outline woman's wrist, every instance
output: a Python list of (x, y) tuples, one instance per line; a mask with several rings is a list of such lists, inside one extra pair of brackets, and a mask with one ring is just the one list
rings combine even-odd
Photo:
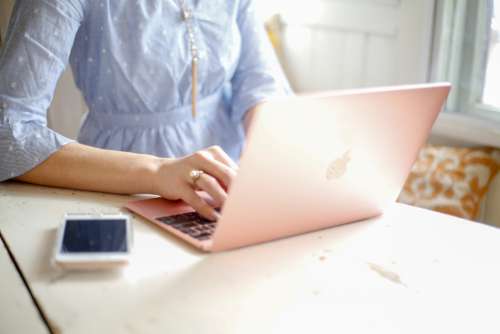
[(164, 166), (165, 164), (169, 163), (171, 159), (166, 158), (162, 158), (154, 156), (148, 156), (146, 164), (146, 172), (147, 176), (146, 178), (148, 186), (147, 192), (151, 194), (160, 195), (159, 186), (161, 182), (160, 179), (160, 171)]

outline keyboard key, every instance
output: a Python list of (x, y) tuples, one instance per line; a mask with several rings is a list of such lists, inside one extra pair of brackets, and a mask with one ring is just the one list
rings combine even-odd
[(211, 221), (201, 217), (198, 213), (194, 212), (182, 214), (177, 215), (164, 217), (155, 218), (159, 221), (199, 240), (205, 240), (209, 239), (215, 230), (216, 222)]

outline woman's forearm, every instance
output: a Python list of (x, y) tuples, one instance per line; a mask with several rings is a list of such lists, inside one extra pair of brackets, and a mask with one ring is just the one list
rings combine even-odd
[(43, 185), (85, 190), (124, 194), (151, 193), (155, 192), (154, 176), (158, 169), (163, 159), (148, 155), (100, 149), (76, 143), (71, 143), (64, 146), (35, 168), (16, 179), (25, 182)]
[[(64, 146), (45, 161), (16, 179), (25, 182), (43, 185), (85, 190), (124, 194), (148, 193), (159, 195), (167, 199), (176, 200), (183, 200), (206, 218), (216, 220), (219, 216), (213, 207), (221, 207), (227, 195), (226, 191), (229, 187), (236, 174), (236, 165), (220, 147), (214, 146), (181, 158), (161, 158), (149, 155), (122, 152), (95, 148), (76, 143), (72, 143)], [(206, 192), (213, 200), (211, 205), (197, 193), (198, 190)], [(200, 180), (192, 180), (191, 174), (193, 170), (203, 171)]]
[[(172, 159), (160, 158), (150, 155), (132, 153), (100, 149), (76, 143), (71, 143), (64, 146), (43, 162), (28, 172), (15, 179), (25, 182), (42, 185), (85, 190), (124, 194), (149, 193), (159, 193), (158, 186), (154, 183), (158, 182), (158, 170)], [(255, 113), (262, 107), (260, 103), (247, 112), (244, 124), (247, 132)]]
[(245, 115), (243, 124), (244, 124), (245, 133), (248, 134), (249, 129), (255, 116), (255, 114), (259, 112), (263, 107), (264, 103), (260, 103), (253, 107), (254, 108), (249, 109)]

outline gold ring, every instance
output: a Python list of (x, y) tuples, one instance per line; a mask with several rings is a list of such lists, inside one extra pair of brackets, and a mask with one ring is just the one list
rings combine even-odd
[(196, 186), (196, 183), (201, 177), (204, 173), (202, 170), (197, 170), (193, 169), (192, 171), (191, 169), (189, 176), (191, 180), (192, 185)]

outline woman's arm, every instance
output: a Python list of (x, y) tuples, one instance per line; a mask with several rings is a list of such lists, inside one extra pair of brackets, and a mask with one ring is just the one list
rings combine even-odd
[(253, 0), (241, 0), (237, 18), (237, 22), (241, 37), (242, 42), (240, 56), (235, 73), (231, 81), (232, 85), (232, 116), (235, 121), (245, 121), (246, 128), (253, 115), (246, 115), (250, 112), (253, 114), (259, 109), (259, 104), (276, 97), (290, 95), (293, 93), (284, 74), (264, 28), (264, 25), (257, 15)]
[(154, 186), (153, 177), (159, 166), (160, 159), (146, 155), (99, 149), (77, 143), (71, 143), (64, 146), (39, 165), (15, 179), (22, 181), (35, 184), (77, 189), (109, 192), (123, 194), (146, 193), (154, 193)]
[[(15, 179), (22, 181), (36, 184), (68, 188), (126, 194), (148, 193), (155, 194), (174, 200), (181, 199), (185, 201), (206, 218), (217, 220), (218, 216), (213, 207), (218, 207), (222, 205), (227, 195), (226, 191), (236, 174), (236, 166), (226, 154), (218, 147), (212, 147), (183, 158), (177, 159), (160, 158), (148, 155), (100, 149), (76, 143), (71, 143), (64, 146), (39, 165)], [(201, 170), (205, 173), (194, 186), (189, 175), (192, 170)], [(209, 206), (194, 190), (204, 190), (215, 200)]]
[(32, 169), (66, 144), (73, 141), (48, 128), (46, 114), (54, 93), (57, 81), (67, 64), (77, 31), (86, 17), (86, 0), (50, 0), (38, 1), (20, 0), (15, 2), (10, 20), (6, 42), (0, 51), (0, 181), (17, 177)]
[(244, 129), (246, 134), (248, 134), (249, 129), (256, 114), (260, 108), (260, 105), (258, 105), (254, 107), (247, 111), (244, 117)]

